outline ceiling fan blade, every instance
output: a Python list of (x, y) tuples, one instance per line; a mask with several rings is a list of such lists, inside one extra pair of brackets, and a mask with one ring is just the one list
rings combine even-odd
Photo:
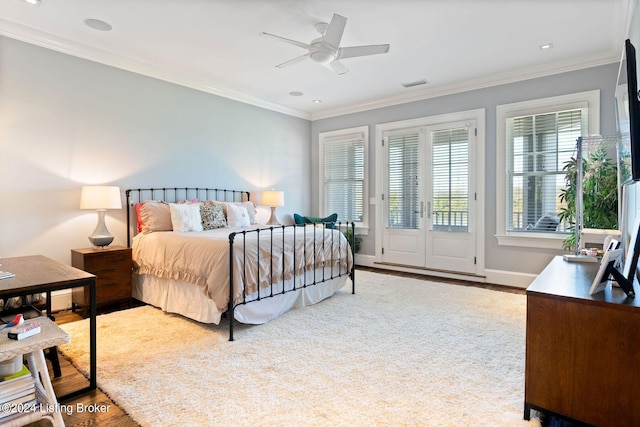
[(275, 35), (269, 33), (263, 32), (259, 34), (276, 40), (290, 44), (305, 49), (309, 49), (312, 47), (308, 44), (289, 39)]
[(345, 74), (349, 71), (348, 70), (343, 64), (336, 60), (332, 61), (327, 64), (327, 67), (334, 71), (336, 74), (341, 75)]
[(278, 68), (283, 68), (294, 64), (308, 58), (309, 56), (308, 52), (307, 54), (300, 56), (285, 62), (275, 66)]
[(378, 54), (387, 53), (391, 47), (388, 43), (383, 45), (371, 45), (363, 46), (349, 47), (339, 48), (336, 55), (336, 59), (341, 59)]
[(328, 26), (323, 37), (325, 42), (336, 48), (340, 47), (340, 43), (346, 24), (347, 18), (337, 14), (334, 14), (331, 21)]

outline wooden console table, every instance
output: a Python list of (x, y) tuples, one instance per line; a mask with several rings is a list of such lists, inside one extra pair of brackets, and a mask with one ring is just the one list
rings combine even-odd
[(531, 408), (601, 427), (612, 426), (640, 426), (640, 411), (635, 409), (640, 391), (640, 288), (635, 283), (636, 298), (628, 298), (620, 288), (607, 286), (606, 291), (589, 296), (589, 289), (599, 266), (597, 263), (570, 263), (557, 256), (533, 282), (527, 290), (526, 352), (524, 417), (529, 420)]
[(90, 336), (90, 355), (89, 386), (58, 397), (59, 400), (66, 399), (96, 388), (97, 371), (96, 344), (96, 276), (91, 274), (40, 255), (9, 258), (0, 258), (1, 270), (13, 273), (16, 277), (0, 280), (0, 298), (6, 298), (18, 296), (23, 296), (40, 293), (47, 293), (47, 314), (51, 314), (51, 292), (66, 289), (85, 286), (89, 288)]

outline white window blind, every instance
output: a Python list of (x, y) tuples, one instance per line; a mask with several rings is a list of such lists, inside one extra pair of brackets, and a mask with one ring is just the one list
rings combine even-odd
[(412, 134), (394, 135), (387, 138), (388, 160), (388, 227), (393, 228), (416, 229), (420, 228), (420, 175), (419, 152), (420, 137), (419, 133), (410, 133)]
[(364, 167), (365, 157), (364, 152), (365, 136), (361, 133), (345, 135), (329, 139), (322, 140), (323, 168), (323, 217), (337, 212), (339, 221), (362, 223), (364, 214)]
[(465, 232), (469, 230), (469, 128), (458, 128), (433, 131), (432, 136), (432, 198), (433, 202), (432, 213), (432, 229)]
[(566, 173), (563, 169), (566, 162), (570, 160), (575, 150), (577, 138), (581, 136), (586, 128), (587, 109), (574, 109), (572, 110), (510, 118), (506, 120), (507, 130), (507, 185), (506, 228), (510, 231), (564, 232), (565, 224), (559, 224), (556, 228), (543, 218), (556, 218), (561, 206), (559, 197), (560, 190), (566, 187), (565, 180)]

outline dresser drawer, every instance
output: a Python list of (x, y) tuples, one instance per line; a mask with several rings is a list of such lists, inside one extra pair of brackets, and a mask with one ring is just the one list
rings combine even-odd
[(98, 272), (91, 272), (96, 275), (96, 288), (99, 289), (103, 287), (111, 286), (115, 284), (120, 285), (127, 288), (130, 288), (131, 282), (131, 274), (130, 269), (125, 271), (121, 270), (109, 270)]
[(109, 252), (102, 254), (95, 254), (85, 255), (82, 263), (83, 267), (82, 269), (96, 275), (99, 273), (107, 273), (111, 271), (114, 271), (125, 268), (131, 268), (131, 251), (118, 251), (116, 252)]
[(111, 281), (104, 281), (106, 282), (97, 286), (96, 290), (99, 297), (100, 303), (103, 303), (127, 299), (131, 297), (131, 286), (124, 286), (120, 283)]

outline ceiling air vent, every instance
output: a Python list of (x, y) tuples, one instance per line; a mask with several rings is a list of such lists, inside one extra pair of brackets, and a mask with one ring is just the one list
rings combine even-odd
[(428, 84), (428, 81), (426, 79), (422, 79), (417, 81), (412, 82), (402, 83), (402, 87), (403, 86), (406, 88), (414, 87), (417, 86), (424, 85)]

